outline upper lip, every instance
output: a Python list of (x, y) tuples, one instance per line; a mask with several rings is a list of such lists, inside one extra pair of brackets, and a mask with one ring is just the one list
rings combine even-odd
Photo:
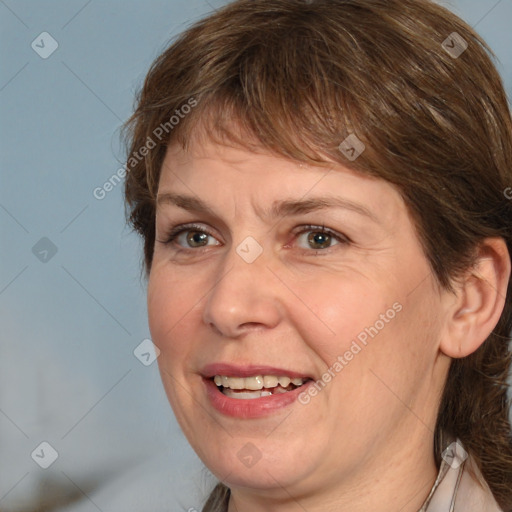
[(229, 363), (212, 363), (203, 367), (201, 371), (202, 376), (206, 378), (211, 378), (217, 375), (233, 377), (251, 377), (260, 375), (285, 376), (292, 378), (297, 378), (312, 379), (313, 377), (307, 373), (304, 373), (276, 367), (265, 365), (237, 365)]

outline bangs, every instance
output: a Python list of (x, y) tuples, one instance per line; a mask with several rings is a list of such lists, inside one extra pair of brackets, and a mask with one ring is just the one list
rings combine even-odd
[[(333, 115), (333, 106), (325, 104), (327, 100), (327, 94), (313, 94), (310, 90), (307, 97), (301, 89), (291, 88), (286, 99), (276, 90), (258, 81), (256, 77), (251, 77), (250, 83), (254, 83), (254, 87), (248, 89), (240, 83), (227, 83), (213, 93), (207, 93), (202, 96), (198, 105), (174, 130), (169, 139), (169, 144), (179, 143), (183, 149), (188, 150), (192, 142), (202, 145), (209, 141), (248, 150), (255, 153), (265, 151), (281, 157), (319, 166), (329, 166), (335, 161), (346, 165), (350, 163), (339, 151), (339, 144), (354, 131), (354, 124), (343, 115), (346, 109), (338, 107), (339, 115)], [(336, 98), (337, 103), (341, 102), (342, 98)]]

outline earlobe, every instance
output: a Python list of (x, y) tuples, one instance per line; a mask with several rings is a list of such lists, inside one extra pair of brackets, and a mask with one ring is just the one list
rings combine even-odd
[(475, 264), (468, 270), (466, 275), (459, 279), (455, 287), (455, 295), (451, 295), (452, 299), (447, 306), (446, 323), (440, 346), (440, 350), (449, 357), (456, 358), (466, 357), (477, 350), (488, 337), (497, 324), (504, 308), (506, 294), (511, 272), (511, 265), (510, 258), (505, 241), (500, 238), (487, 238), (480, 244)]

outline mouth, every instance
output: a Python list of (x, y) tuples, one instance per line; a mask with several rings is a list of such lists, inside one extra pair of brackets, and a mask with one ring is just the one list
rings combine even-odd
[(242, 419), (259, 418), (273, 414), (291, 406), (308, 387), (314, 383), (313, 376), (281, 368), (259, 365), (241, 366), (222, 363), (214, 363), (203, 368), (201, 374), (205, 387), (205, 392), (213, 408), (224, 415)]
[(295, 390), (305, 385), (308, 381), (313, 380), (309, 378), (268, 375), (259, 375), (247, 377), (234, 377), (222, 375), (215, 375), (211, 379), (223, 395), (234, 399), (249, 400), (287, 393)]

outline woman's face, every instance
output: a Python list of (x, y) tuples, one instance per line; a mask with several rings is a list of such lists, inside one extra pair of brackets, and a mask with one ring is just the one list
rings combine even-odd
[[(177, 420), (195, 451), (216, 476), (232, 486), (266, 489), (281, 487), (302, 492), (353, 480), (358, 474), (377, 475), (383, 467), (412, 454), (417, 446), (430, 447), (445, 366), (440, 370), (438, 345), (443, 319), (442, 299), (403, 201), (397, 191), (385, 181), (359, 175), (334, 162), (331, 169), (311, 167), (268, 154), (257, 154), (211, 143), (192, 143), (187, 152), (178, 146), (169, 146), (159, 184), (154, 257), (149, 279), (148, 300), (150, 331), (161, 352), (158, 360), (163, 383)], [(170, 232), (181, 225), (183, 230), (170, 242)], [(292, 377), (299, 386), (295, 391), (287, 384)]]

